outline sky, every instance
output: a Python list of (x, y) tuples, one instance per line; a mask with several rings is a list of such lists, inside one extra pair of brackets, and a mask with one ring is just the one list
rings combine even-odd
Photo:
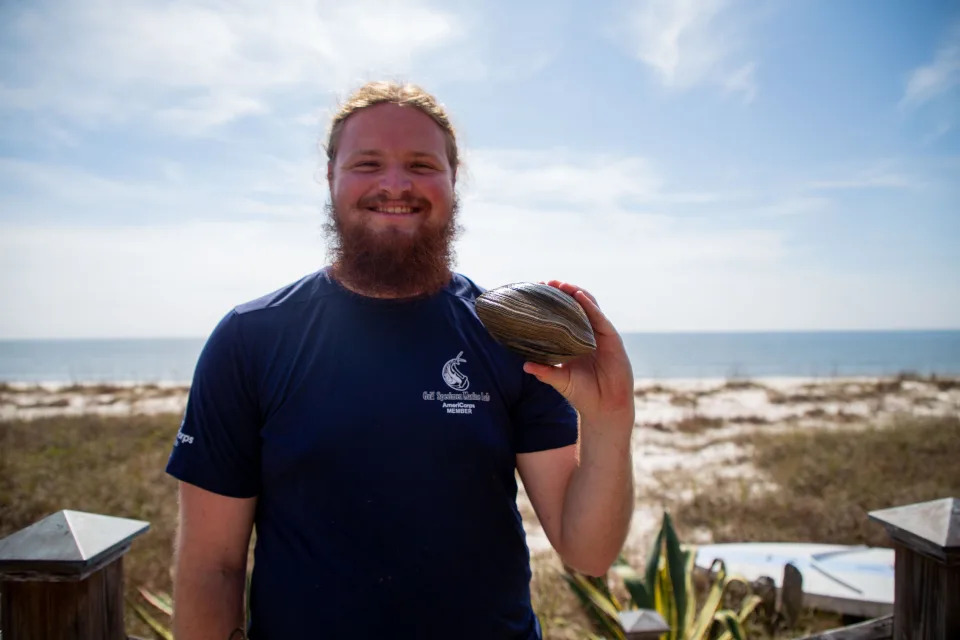
[(451, 113), (466, 164), (458, 183), (465, 231), (457, 244), (457, 269), (487, 289), (515, 281), (566, 280), (591, 291), (620, 331), (744, 331), (960, 328), (960, 1), (891, 0), (638, 0), (533, 2), (261, 0), (0, 0), (0, 339), (205, 336), (231, 307), (283, 286), (326, 265), (322, 141), (336, 103), (367, 80), (413, 81), (435, 94)]

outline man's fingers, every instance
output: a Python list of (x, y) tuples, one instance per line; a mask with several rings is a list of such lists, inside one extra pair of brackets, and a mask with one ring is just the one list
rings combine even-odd
[(574, 284), (556, 280), (550, 280), (547, 284), (559, 289), (574, 298), (577, 291), (582, 291), (595, 305), (599, 306), (596, 299), (592, 294), (581, 287)]
[(607, 335), (616, 333), (615, 328), (596, 303), (586, 292), (579, 290), (572, 296), (584, 310), (595, 334)]
[(535, 376), (538, 380), (551, 386), (566, 397), (569, 386), (570, 373), (566, 369), (558, 367), (529, 362), (524, 362), (523, 369), (525, 372)]
[(595, 297), (587, 291), (576, 285), (562, 281), (556, 280), (550, 280), (545, 284), (560, 290), (574, 298), (584, 310), (595, 332), (595, 333), (608, 334), (617, 333), (609, 319), (602, 313)]

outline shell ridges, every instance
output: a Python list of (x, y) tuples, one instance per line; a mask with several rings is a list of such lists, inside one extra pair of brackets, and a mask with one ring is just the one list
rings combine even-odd
[(520, 282), (489, 290), (476, 299), (477, 314), (483, 324), (495, 339), (528, 360), (544, 364), (560, 364), (595, 350), (596, 344), (591, 325), (583, 309), (572, 297), (553, 287), (526, 282)]

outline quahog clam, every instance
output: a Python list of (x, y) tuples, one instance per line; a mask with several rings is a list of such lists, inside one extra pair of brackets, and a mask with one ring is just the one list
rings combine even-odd
[(478, 316), (491, 335), (503, 345), (530, 361), (550, 365), (563, 363), (596, 350), (596, 343), (592, 328), (584, 310), (574, 298), (551, 286), (526, 282), (520, 282), (492, 289), (479, 296), (475, 302)]

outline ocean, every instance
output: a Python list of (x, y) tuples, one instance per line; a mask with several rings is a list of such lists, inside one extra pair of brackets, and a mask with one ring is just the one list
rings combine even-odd
[[(623, 336), (636, 378), (749, 378), (779, 376), (820, 377), (893, 375), (906, 372), (928, 375), (960, 375), (960, 330), (937, 331), (856, 331), (733, 333), (627, 333)], [(153, 339), (0, 340), (0, 382), (84, 383), (89, 382), (188, 383), (205, 339)]]

